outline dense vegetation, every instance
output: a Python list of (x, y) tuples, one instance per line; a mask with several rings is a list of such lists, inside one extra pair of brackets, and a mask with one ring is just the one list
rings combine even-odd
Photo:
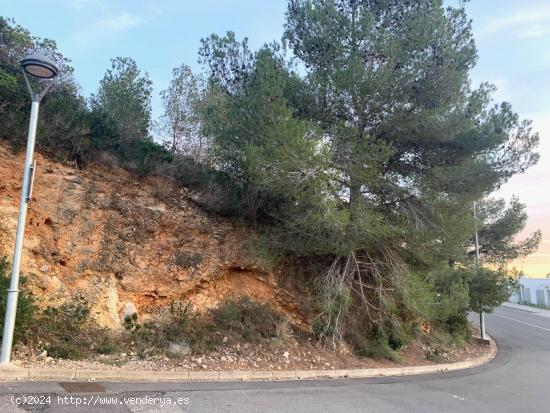
[[(499, 186), (536, 163), (538, 138), (527, 120), (521, 120), (508, 103), (493, 103), (491, 84), (472, 85), (468, 74), (478, 58), (470, 24), (463, 8), (444, 8), (441, 1), (289, 0), (283, 39), (252, 52), (246, 39), (238, 40), (233, 32), (203, 38), (198, 58), (205, 71), (197, 76), (184, 64), (175, 69), (168, 89), (161, 92), (164, 114), (156, 123), (151, 118), (152, 83), (131, 58), (115, 58), (90, 101), (81, 98), (68, 61), (57, 49), (54, 41), (37, 38), (10, 20), (0, 19), (0, 137), (21, 148), (24, 141), (28, 101), (17, 61), (31, 49), (46, 50), (60, 65), (64, 74), (45, 101), (39, 129), (39, 149), (82, 166), (108, 152), (123, 165), (143, 174), (163, 174), (179, 184), (195, 188), (205, 209), (244, 218), (259, 229), (255, 252), (273, 259), (298, 258), (317, 274), (318, 307), (312, 329), (321, 341), (347, 340), (360, 354), (387, 354), (399, 350), (424, 321), (459, 338), (468, 336), (467, 310), (489, 311), (506, 297), (514, 283), (503, 269), (506, 262), (534, 251), (540, 240), (539, 231), (517, 244), (512, 239), (526, 224), (525, 206), (515, 198), (509, 203), (487, 197)], [(491, 265), (477, 269), (474, 262), (473, 233), (478, 226), (482, 261)], [(478, 204), (478, 216), (473, 218), (472, 203)]]

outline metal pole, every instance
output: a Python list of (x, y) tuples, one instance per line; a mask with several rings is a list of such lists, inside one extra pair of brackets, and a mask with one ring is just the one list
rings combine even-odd
[(17, 227), (10, 286), (8, 290), (5, 318), (0, 359), (0, 364), (6, 364), (10, 362), (14, 330), (19, 289), (19, 284), (20, 266), (26, 221), (27, 207), (30, 200), (30, 192), (32, 176), (35, 141), (40, 100), (41, 96), (32, 95), (32, 102), (25, 161), (20, 201), (20, 206)]
[[(475, 237), (476, 262), (476, 269), (479, 270), (480, 264), (479, 241), (478, 236), (477, 221), (476, 204), (474, 201), (473, 206), (474, 219)], [(482, 310), (479, 314), (480, 318), (480, 337), (483, 341), (485, 338), (485, 327), (484, 314)]]
[(485, 340), (485, 326), (484, 313), (482, 312), (479, 313), (480, 319), (480, 336), (482, 340)]
[(476, 204), (474, 201), (473, 206), (474, 221), (475, 237), (475, 241), (476, 261), (476, 268), (479, 268), (480, 263), (479, 244), (477, 222)]

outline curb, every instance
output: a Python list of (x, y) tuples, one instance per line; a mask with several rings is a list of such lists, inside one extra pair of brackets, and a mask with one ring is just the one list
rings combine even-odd
[(148, 382), (183, 381), (187, 382), (200, 381), (219, 382), (224, 381), (255, 381), (280, 380), (331, 379), (384, 377), (441, 373), (477, 367), (487, 363), (494, 359), (498, 350), (494, 340), (490, 338), (490, 348), (489, 352), (473, 360), (464, 361), (434, 365), (386, 368), (319, 370), (230, 371), (149, 371), (145, 370), (137, 371), (61, 369), (20, 368), (15, 366), (0, 367), (0, 382), (27, 381), (121, 381)]

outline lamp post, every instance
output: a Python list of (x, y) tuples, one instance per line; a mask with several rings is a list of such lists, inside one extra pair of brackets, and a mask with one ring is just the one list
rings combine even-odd
[[(475, 236), (475, 240), (476, 266), (476, 270), (479, 271), (480, 264), (479, 241), (478, 237), (477, 218), (476, 207), (476, 203), (474, 200), (473, 207), (474, 222)], [(485, 325), (484, 314), (481, 310), (479, 314), (480, 318), (480, 338), (485, 341)]]
[(58, 75), (58, 70), (52, 60), (39, 54), (32, 54), (21, 60), (21, 67), (32, 101), (25, 160), (19, 212), (17, 226), (10, 285), (7, 291), (7, 301), (0, 359), (0, 364), (6, 364), (10, 362), (16, 314), (19, 286), (20, 263), (21, 259), (28, 204), (31, 198), (35, 169), (34, 152), (38, 115), (40, 102), (51, 86), (51, 81), (40, 94), (34, 92), (29, 80), (29, 76), (41, 79), (52, 79)]

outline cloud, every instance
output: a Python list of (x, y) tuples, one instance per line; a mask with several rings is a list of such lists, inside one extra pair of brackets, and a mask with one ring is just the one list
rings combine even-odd
[(62, 4), (63, 3), (75, 9), (81, 9), (87, 7), (91, 7), (103, 9), (107, 9), (107, 7), (102, 0), (62, 0)]
[(112, 39), (115, 34), (121, 34), (124, 32), (140, 26), (145, 23), (145, 19), (138, 15), (124, 12), (117, 14), (102, 13), (102, 16), (91, 21), (89, 25), (81, 28), (71, 36), (71, 42), (78, 50), (83, 51), (82, 45), (85, 45), (85, 50), (89, 50), (100, 47), (108, 41)]
[(125, 12), (123, 12), (115, 16), (112, 16), (107, 18), (103, 18), (98, 21), (98, 25), (103, 28), (113, 31), (122, 31), (131, 28), (139, 26), (145, 22), (143, 18), (137, 15), (132, 14)]
[(537, 25), (535, 26), (526, 28), (522, 30), (517, 33), (518, 37), (523, 38), (531, 38), (540, 37), (550, 33), (550, 27), (548, 26)]
[(490, 19), (481, 29), (482, 33), (487, 34), (493, 34), (504, 31), (513, 31), (516, 36), (522, 38), (539, 37), (550, 33), (548, 26), (550, 23), (550, 5), (517, 9), (507, 16)]

